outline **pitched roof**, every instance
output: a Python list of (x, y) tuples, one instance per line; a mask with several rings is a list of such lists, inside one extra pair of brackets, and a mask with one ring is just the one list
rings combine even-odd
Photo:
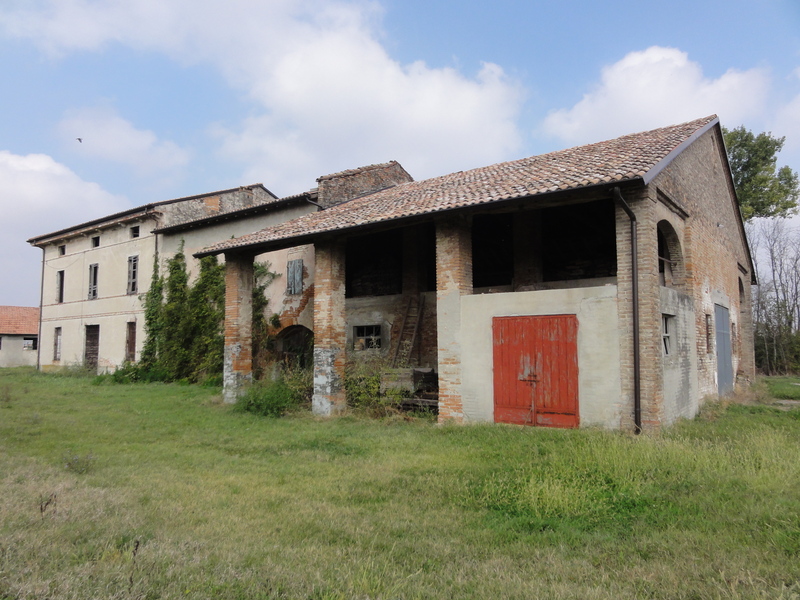
[(4, 306), (0, 306), (0, 334), (11, 335), (33, 335), (38, 334), (39, 324), (39, 307)]
[(158, 207), (171, 204), (213, 196), (226, 194), (246, 188), (261, 187), (272, 199), (265, 204), (269, 204), (279, 200), (275, 195), (261, 183), (251, 185), (172, 199), (150, 203), (105, 216), (49, 233), (33, 237), (26, 241), (30, 244), (35, 246), (69, 235), (76, 235), (85, 230), (92, 230), (100, 227), (139, 219), (156, 211)]
[(694, 121), (621, 137), (615, 139), (447, 175), (426, 180), (403, 183), (251, 234), (217, 243), (196, 254), (200, 256), (251, 247), (274, 245), (283, 240), (317, 235), (377, 223), (508, 200), (611, 183), (638, 180), (647, 183), (690, 143), (719, 122), (715, 114)]

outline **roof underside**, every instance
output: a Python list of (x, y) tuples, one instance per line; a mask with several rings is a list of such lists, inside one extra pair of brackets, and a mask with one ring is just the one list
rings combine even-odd
[(551, 153), (451, 174), (431, 179), (400, 184), (251, 234), (217, 243), (196, 254), (200, 256), (232, 251), (255, 251), (260, 247), (287, 245), (290, 240), (313, 238), (328, 233), (451, 210), (608, 184), (637, 180), (647, 183), (690, 143), (718, 123), (716, 115), (689, 122)]

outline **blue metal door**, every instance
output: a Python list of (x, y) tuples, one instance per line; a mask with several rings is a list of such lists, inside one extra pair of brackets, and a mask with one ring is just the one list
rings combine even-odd
[(732, 360), (732, 350), (730, 330), (730, 321), (728, 308), (715, 304), (716, 353), (717, 361), (717, 371), (718, 391), (720, 395), (725, 395), (733, 391), (734, 383)]

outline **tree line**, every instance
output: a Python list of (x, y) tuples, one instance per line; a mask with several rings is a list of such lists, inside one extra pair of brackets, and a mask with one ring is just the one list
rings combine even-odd
[(753, 293), (753, 308), (756, 366), (766, 374), (800, 373), (800, 230), (789, 219), (796, 214), (800, 192), (797, 173), (787, 166), (777, 168), (777, 155), (783, 147), (786, 138), (772, 136), (771, 132), (754, 134), (742, 126), (732, 130), (722, 129), (732, 175), (753, 258), (758, 284)]

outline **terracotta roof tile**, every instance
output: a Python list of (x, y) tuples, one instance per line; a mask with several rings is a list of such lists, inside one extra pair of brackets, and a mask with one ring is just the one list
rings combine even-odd
[(13, 335), (33, 335), (38, 334), (39, 324), (39, 307), (4, 306), (0, 306), (0, 334)]
[(209, 254), (279, 242), (302, 236), (315, 235), (359, 226), (517, 198), (521, 198), (595, 185), (643, 178), (660, 169), (673, 153), (702, 129), (716, 122), (716, 115), (681, 124), (624, 136), (611, 140), (446, 175), (426, 180), (405, 183), (345, 202), (245, 236), (220, 242), (203, 250), (199, 255)]

